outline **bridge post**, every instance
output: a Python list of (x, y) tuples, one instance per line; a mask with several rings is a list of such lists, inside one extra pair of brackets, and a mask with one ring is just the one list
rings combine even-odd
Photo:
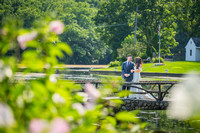
[(96, 90), (98, 87), (98, 83), (95, 84)]
[(158, 101), (162, 101), (163, 99), (162, 98), (161, 85), (162, 84), (158, 84), (158, 90), (159, 88), (158, 97)]

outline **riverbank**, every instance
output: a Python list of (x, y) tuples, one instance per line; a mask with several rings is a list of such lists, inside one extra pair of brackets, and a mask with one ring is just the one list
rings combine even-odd
[[(141, 77), (182, 77), (192, 75), (196, 75), (200, 76), (200, 73), (185, 74), (181, 73), (163, 73), (149, 72), (141, 72)], [(122, 72), (120, 71), (95, 71), (97, 70), (93, 71), (94, 70), (90, 71), (91, 74), (104, 75), (110, 75), (121, 76), (122, 74)]]
[[(196, 73), (200, 74), (200, 62), (195, 62), (179, 61), (176, 61), (172, 62), (167, 62), (163, 63), (166, 65), (160, 66), (156, 66), (155, 63), (147, 63), (143, 65), (143, 71), (141, 72), (146, 73), (164, 73), (181, 74), (185, 74), (190, 72), (193, 71)], [(119, 67), (110, 67), (98, 69), (94, 69), (91, 71), (110, 71), (115, 72), (116, 70), (120, 72), (121, 72), (121, 66), (117, 66)]]
[[(110, 67), (107, 65), (81, 65), (67, 64), (59, 64), (61, 65), (57, 65), (53, 68), (57, 68), (60, 69), (58, 68), (65, 69), (65, 68), (72, 69), (70, 68), (74, 69), (72, 68), (77, 69), (104, 69)], [(26, 66), (22, 64), (18, 64), (18, 67), (21, 69), (28, 68)]]

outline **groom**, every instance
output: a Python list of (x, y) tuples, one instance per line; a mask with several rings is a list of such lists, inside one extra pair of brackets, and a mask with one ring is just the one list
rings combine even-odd
[[(132, 56), (130, 55), (127, 56), (127, 61), (125, 61), (122, 65), (122, 76), (125, 80), (127, 82), (132, 82), (133, 78), (133, 73), (131, 73), (131, 70), (134, 70), (134, 63), (132, 61)], [(126, 88), (126, 86), (124, 86), (123, 85), (122, 90), (125, 90)], [(127, 87), (127, 90), (130, 90), (130, 87)]]

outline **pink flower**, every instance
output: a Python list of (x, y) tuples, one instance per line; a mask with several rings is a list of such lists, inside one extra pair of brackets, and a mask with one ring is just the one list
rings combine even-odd
[(13, 125), (15, 121), (14, 118), (11, 108), (7, 105), (3, 103), (0, 103), (0, 127), (9, 127)]
[(60, 104), (64, 103), (63, 104), (66, 102), (64, 98), (59, 94), (58, 93), (54, 93), (52, 97), (53, 101), (57, 104), (62, 103)]
[(79, 113), (80, 115), (84, 115), (85, 114), (85, 110), (82, 104), (78, 103), (74, 103), (73, 105), (72, 103), (72, 108), (76, 109)]
[(69, 133), (70, 131), (70, 126), (67, 121), (61, 118), (54, 118), (51, 123), (50, 127), (50, 131), (48, 132), (53, 133)]
[(7, 32), (5, 28), (4, 28), (2, 30), (1, 28), (1, 33), (4, 37), (7, 33)]
[(95, 102), (91, 101), (89, 101), (85, 103), (85, 108), (89, 110), (93, 110), (95, 107)]
[(100, 97), (101, 94), (100, 93), (91, 83), (88, 83), (84, 86), (86, 87), (85, 90), (88, 95), (91, 99), (95, 101), (96, 100)]
[(34, 31), (33, 32), (21, 35), (17, 37), (17, 40), (21, 49), (25, 49), (26, 48), (26, 44), (27, 42), (32, 40), (36, 38), (37, 37), (37, 33), (38, 32)]
[(34, 118), (36, 119), (34, 119), (30, 122), (29, 129), (30, 133), (40, 133), (44, 132), (45, 129), (47, 129), (47, 124), (45, 120)]
[(59, 34), (63, 33), (64, 28), (64, 24), (60, 21), (54, 21), (50, 22), (50, 23), (49, 27), (50, 25), (50, 30), (56, 34), (58, 35)]

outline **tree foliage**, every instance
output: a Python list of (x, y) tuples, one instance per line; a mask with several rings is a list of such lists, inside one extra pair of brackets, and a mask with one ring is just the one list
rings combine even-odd
[(174, 6), (176, 10), (174, 10), (174, 13), (177, 18), (177, 33), (175, 38), (179, 43), (179, 45), (174, 49), (171, 51), (175, 54), (173, 55), (179, 56), (181, 60), (183, 60), (185, 56), (185, 47), (188, 41), (191, 37), (200, 37), (200, 18), (198, 14), (200, 13), (200, 1), (198, 0), (183, 0), (179, 1), (174, 1)]
[(200, 37), (200, 23), (199, 25), (200, 17), (199, 18), (200, 9), (199, 0), (169, 0), (171, 1), (163, 0), (150, 0), (152, 1), (141, 0), (76, 0), (12, 0), (14, 1), (0, 0), (0, 24), (4, 24), (5, 17), (11, 17), (23, 20), (23, 26), (28, 29), (33, 23), (35, 19), (41, 18), (45, 18), (47, 15), (63, 21), (66, 26), (65, 32), (60, 36), (60, 40), (69, 44), (74, 52), (74, 59), (70, 58), (65, 53), (65, 58), (59, 61), (64, 63), (79, 64), (97, 64), (99, 63), (106, 64), (110, 61), (118, 57), (118, 49), (122, 48), (121, 44), (127, 36), (134, 34), (136, 9), (138, 6), (137, 37), (137, 42), (145, 46), (147, 55), (151, 57), (154, 53), (158, 54), (158, 26), (161, 21), (161, 55), (179, 55), (184, 57), (184, 48), (187, 42), (190, 37)]
[(161, 21), (161, 51), (162, 55), (176, 54), (175, 48), (183, 48), (186, 44), (189, 38), (193, 36), (199, 36), (199, 15), (198, 15), (200, 8), (198, 0), (184, 0), (178, 1), (174, 0), (170, 1), (164, 0), (165, 1), (155, 0), (151, 1), (141, 0), (140, 1), (134, 0), (121, 0), (115, 1), (109, 0), (104, 2), (99, 10), (95, 20), (98, 25), (103, 26), (98, 29), (102, 36), (101, 36), (105, 43), (115, 49), (115, 57), (117, 56), (116, 49), (123, 47), (119, 44), (121, 44), (127, 36), (133, 34), (135, 29), (135, 21), (136, 9), (138, 6), (137, 23), (137, 42), (140, 42), (144, 44), (146, 48), (146, 52), (148, 56), (152, 57), (153, 52), (158, 53), (158, 26)]
[(117, 49), (118, 53), (118, 55), (117, 59), (122, 62), (126, 60), (127, 59), (127, 55), (131, 54), (133, 56), (133, 60), (136, 57), (140, 56), (144, 53), (145, 53), (146, 50), (145, 45), (140, 42), (135, 43), (137, 44), (132, 43), (134, 42), (134, 35), (130, 36), (130, 35), (126, 37), (124, 41), (123, 41), (121, 45), (122, 45), (122, 48)]
[(95, 29), (95, 24), (93, 18), (96, 14), (100, 3), (96, 0), (89, 1), (83, 0), (54, 0), (48, 1), (50, 0), (29, 0), (25, 1), (23, 0), (9, 1), (3, 0), (0, 4), (0, 20), (3, 24), (3, 20), (7, 17), (14, 17), (18, 19), (23, 20), (23, 27), (30, 28), (34, 21), (39, 18), (44, 18), (51, 15), (54, 19), (58, 19), (64, 22), (66, 31), (60, 36), (60, 40), (65, 42), (69, 44), (74, 52), (74, 58), (69, 58), (65, 53), (65, 59), (61, 60), (63, 63), (80, 64), (93, 64), (104, 63), (104, 64), (109, 62), (109, 56), (111, 53), (111, 49), (102, 41), (100, 39), (99, 35), (95, 32), (94, 27)]

